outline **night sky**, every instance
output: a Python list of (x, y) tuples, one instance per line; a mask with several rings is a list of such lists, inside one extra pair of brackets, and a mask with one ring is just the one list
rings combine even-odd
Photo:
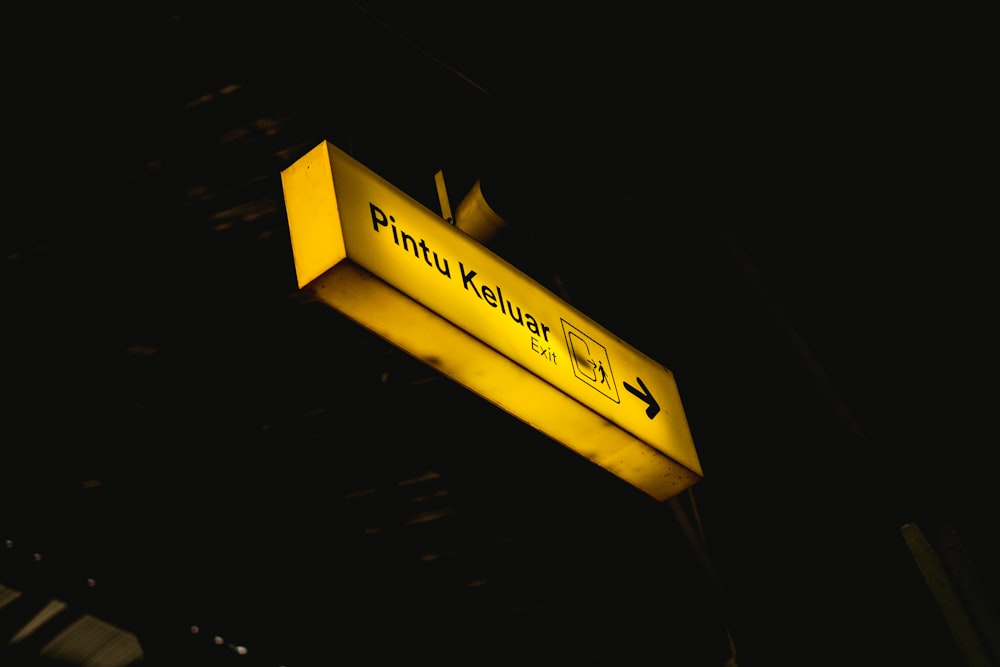
[[(149, 665), (724, 665), (731, 633), (739, 665), (966, 664), (900, 532), (903, 524), (918, 524), (943, 559), (967, 553), (978, 593), (998, 600), (993, 412), (996, 356), (995, 123), (989, 114), (998, 76), (985, 48), (995, 37), (978, 17), (928, 8), (847, 10), (680, 8), (644, 3), (625, 9), (487, 2), (419, 4), (362, 1), (302, 6), (269, 2), (209, 9), (187, 2), (133, 10), (18, 9), (3, 22), (5, 204), (0, 260), (4, 343), (0, 499), (0, 582), (42, 601), (55, 597), (137, 634)], [(297, 290), (279, 172), (326, 139), (432, 210), (439, 210), (433, 175), (442, 169), (453, 207), (479, 178), (487, 199), (511, 224), (491, 249), (675, 374), (706, 477), (678, 500), (704, 537), (712, 570), (706, 569), (668, 504), (657, 502)], [(12, 636), (13, 612), (0, 608), (0, 626)]]

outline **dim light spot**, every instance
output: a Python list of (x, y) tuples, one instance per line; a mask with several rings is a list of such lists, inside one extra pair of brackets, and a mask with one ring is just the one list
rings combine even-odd
[(406, 486), (425, 481), (439, 479), (440, 475), (433, 471), (427, 471), (415, 477), (400, 481), (398, 486)]
[(440, 510), (434, 511), (423, 512), (408, 520), (405, 525), (415, 525), (429, 522), (444, 518), (452, 514), (453, 510), (450, 508), (445, 508)]

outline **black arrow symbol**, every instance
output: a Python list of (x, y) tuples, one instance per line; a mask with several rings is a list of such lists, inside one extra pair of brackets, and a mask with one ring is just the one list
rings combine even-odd
[(660, 411), (660, 407), (641, 379), (637, 375), (636, 380), (643, 391), (640, 391), (626, 382), (623, 382), (624, 387), (635, 396), (640, 399), (648, 405), (646, 412), (647, 417), (652, 420)]

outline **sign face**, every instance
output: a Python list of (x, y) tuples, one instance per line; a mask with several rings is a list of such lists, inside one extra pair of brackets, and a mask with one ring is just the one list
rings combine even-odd
[[(334, 276), (351, 274), (352, 289), (365, 289), (361, 274), (369, 274), (446, 323), (474, 339), (486, 356), (477, 369), (476, 358), (446, 361), (433, 352), (415, 353), (432, 365), (464, 368), (457, 380), (524, 420), (524, 415), (506, 407), (512, 387), (479, 388), (492, 383), (478, 376), (497, 373), (498, 358), (533, 377), (528, 382), (564, 407), (548, 417), (533, 415), (531, 423), (547, 434), (562, 428), (554, 422), (574, 418), (609, 423), (634, 446), (637, 441), (688, 473), (687, 487), (703, 475), (672, 373), (632, 347), (465, 234), (326, 141), (281, 173), (299, 287), (341, 294), (325, 301), (346, 298), (334, 285)], [(394, 324), (380, 314), (381, 331), (364, 320), (368, 316), (347, 313), (395, 343)], [(591, 449), (596, 443), (581, 447), (559, 440), (619, 474)], [(665, 492), (646, 490), (658, 498)]]

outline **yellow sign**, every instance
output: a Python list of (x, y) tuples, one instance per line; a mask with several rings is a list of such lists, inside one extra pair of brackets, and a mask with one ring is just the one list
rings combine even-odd
[(298, 284), (321, 300), (495, 404), (658, 499), (664, 500), (697, 482), (703, 476), (673, 374), (565, 302), (470, 237), (328, 142), (322, 143), (281, 173)]

